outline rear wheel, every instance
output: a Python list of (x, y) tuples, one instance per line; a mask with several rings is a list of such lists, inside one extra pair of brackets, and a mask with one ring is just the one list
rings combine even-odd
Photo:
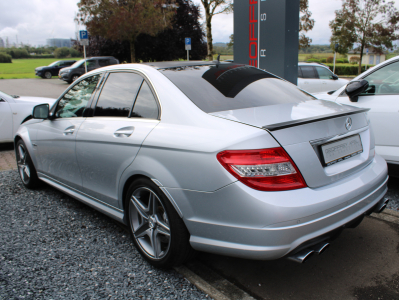
[(32, 189), (39, 187), (41, 182), (38, 177), (36, 171), (26, 147), (25, 143), (21, 140), (18, 140), (16, 147), (16, 156), (18, 169), (20, 177), (23, 183), (27, 188)]
[(129, 188), (127, 195), (127, 206), (130, 230), (135, 245), (143, 257), (151, 264), (157, 267), (167, 268), (179, 265), (187, 261), (193, 256), (194, 252), (189, 243), (189, 233), (186, 228), (183, 221), (163, 193), (152, 181), (143, 178), (133, 182)]
[(47, 79), (51, 79), (52, 77), (52, 75), (50, 71), (46, 71), (44, 75), (45, 78)]

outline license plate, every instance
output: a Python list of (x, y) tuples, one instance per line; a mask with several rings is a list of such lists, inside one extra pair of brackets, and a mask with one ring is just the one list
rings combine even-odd
[(324, 161), (327, 166), (331, 165), (350, 158), (359, 154), (363, 152), (361, 140), (359, 134), (353, 136), (336, 141), (328, 143), (328, 144), (321, 145), (321, 151), (323, 155)]

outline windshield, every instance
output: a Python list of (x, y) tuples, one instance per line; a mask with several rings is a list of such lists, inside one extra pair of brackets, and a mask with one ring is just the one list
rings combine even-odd
[(9, 95), (5, 93), (0, 91), (0, 97), (8, 98), (6, 97), (13, 98), (19, 98), (19, 96), (13, 95)]
[(74, 64), (69, 67), (73, 68), (80, 67), (85, 61), (85, 59), (82, 59), (78, 61), (74, 63)]
[(186, 66), (175, 68), (160, 69), (159, 71), (172, 81), (190, 100), (206, 113), (247, 108), (273, 105), (287, 103), (298, 103), (309, 100), (315, 100), (316, 98), (298, 88), (294, 85), (279, 78), (272, 74), (247, 65), (231, 64), (218, 64), (214, 65)]
[(54, 62), (48, 65), (51, 66), (55, 66), (60, 63), (60, 61), (56, 61)]

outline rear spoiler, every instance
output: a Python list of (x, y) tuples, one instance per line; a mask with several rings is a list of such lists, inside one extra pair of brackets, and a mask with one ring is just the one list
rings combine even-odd
[(283, 129), (296, 126), (302, 125), (314, 122), (319, 121), (335, 118), (344, 116), (367, 112), (371, 109), (367, 108), (363, 108), (363, 109), (358, 108), (354, 108), (354, 110), (335, 113), (319, 116), (295, 120), (284, 122), (267, 125), (261, 128), (266, 129), (270, 131), (274, 131)]

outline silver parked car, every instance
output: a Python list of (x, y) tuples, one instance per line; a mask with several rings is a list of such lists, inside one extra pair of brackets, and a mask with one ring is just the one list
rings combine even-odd
[(116, 65), (98, 69), (84, 75), (65, 91), (53, 106), (37, 105), (33, 112), (33, 119), (24, 123), (15, 135), (15, 147), (20, 176), (26, 187), (33, 188), (43, 181), (129, 226), (135, 244), (144, 258), (156, 266), (167, 267), (184, 263), (197, 250), (239, 257), (264, 260), (288, 257), (301, 263), (313, 253), (321, 253), (343, 228), (357, 226), (365, 214), (385, 208), (384, 196), (387, 190), (387, 167), (385, 161), (375, 153), (374, 139), (364, 109), (317, 99), (272, 74), (247, 65), (213, 62), (163, 62), (159, 63)]

